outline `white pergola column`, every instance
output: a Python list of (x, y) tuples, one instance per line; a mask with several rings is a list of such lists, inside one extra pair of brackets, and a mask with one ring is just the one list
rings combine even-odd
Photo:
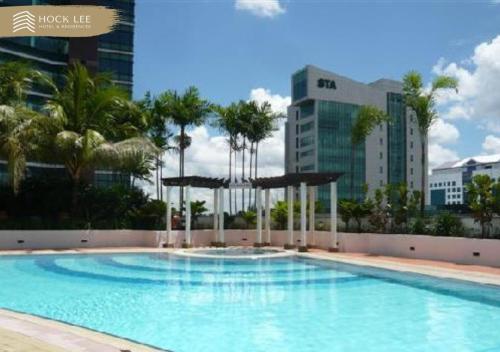
[(192, 246), (191, 235), (191, 186), (189, 185), (185, 187), (185, 206), (186, 210), (185, 217), (185, 247), (190, 247)]
[(330, 187), (331, 187), (330, 192), (330, 208), (331, 212), (330, 216), (331, 236), (331, 243), (328, 251), (334, 252), (338, 252), (337, 237), (337, 186), (336, 182), (331, 182)]
[(166, 238), (165, 247), (173, 247), (173, 242), (171, 245), (171, 239), (172, 225), (171, 218), (172, 220), (171, 207), (171, 187), (169, 186), (165, 186), (166, 192)]
[(225, 246), (224, 229), (224, 188), (220, 186), (219, 191), (219, 201), (218, 203), (219, 207), (218, 211), (219, 219), (218, 223), (219, 227), (219, 234), (218, 245), (223, 246)]
[(265, 225), (266, 239), (265, 243), (270, 246), (271, 244), (271, 219), (270, 198), (270, 189), (265, 189)]
[(255, 191), (256, 203), (256, 240), (255, 247), (259, 247), (263, 246), (262, 235), (262, 199), (261, 195), (262, 193), (262, 189), (261, 187), (257, 187)]
[(301, 182), (300, 185), (300, 239), (301, 244), (299, 247), (299, 251), (303, 252), (307, 251), (307, 238), (306, 223), (307, 219), (306, 215), (307, 207), (307, 187), (305, 182)]
[(218, 232), (218, 221), (219, 203), (218, 205), (219, 199), (219, 190), (216, 188), (213, 189), (214, 193), (214, 197), (213, 208), (214, 206), (213, 215), (213, 226), (214, 240), (215, 244), (217, 242)]
[(294, 190), (293, 186), (287, 186), (288, 209), (288, 227), (287, 225), (288, 234), (287, 243), (285, 244), (285, 248), (290, 249), (295, 247), (294, 244), (293, 236), (294, 232), (293, 221), (293, 206), (294, 194)]
[(309, 241), (310, 241), (312, 245), (315, 245), (314, 237), (315, 227), (315, 186), (310, 186), (309, 189)]

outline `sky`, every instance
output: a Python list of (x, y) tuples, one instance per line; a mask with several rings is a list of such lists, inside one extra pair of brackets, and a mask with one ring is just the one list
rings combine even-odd
[[(135, 64), (134, 69), (134, 98), (141, 98), (147, 90), (157, 94), (169, 89), (181, 91), (191, 85), (198, 86), (203, 97), (215, 103), (225, 104), (242, 99), (269, 100), (276, 111), (284, 112), (290, 101), (290, 75), (305, 65), (311, 64), (366, 83), (382, 78), (400, 79), (409, 70), (418, 70), (428, 83), (438, 74), (452, 75), (459, 80), (459, 90), (443, 92), (438, 98), (439, 118), (430, 132), (429, 157), (431, 168), (444, 162), (481, 154), (500, 153), (500, 0), (467, 1), (356, 1), (300, 0), (136, 0)], [(199, 174), (223, 177), (227, 172), (227, 147), (224, 139), (213, 128), (202, 126), (189, 131), (194, 139), (186, 154), (186, 174)], [(266, 142), (259, 165), (262, 175), (278, 175), (283, 173), (283, 126)], [(166, 174), (174, 176), (177, 171), (177, 154), (167, 155)]]

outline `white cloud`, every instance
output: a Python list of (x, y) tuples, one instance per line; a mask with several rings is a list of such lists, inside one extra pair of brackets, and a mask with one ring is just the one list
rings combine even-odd
[(280, 3), (279, 0), (235, 0), (235, 8), (238, 10), (247, 11), (259, 17), (263, 17), (272, 18), (281, 14), (284, 14), (285, 10)]
[(458, 154), (454, 151), (450, 149), (444, 147), (439, 144), (435, 143), (429, 143), (428, 151), (429, 155), (429, 171), (442, 164), (446, 162), (458, 160), (459, 158)]
[(466, 63), (446, 63), (445, 59), (440, 59), (433, 69), (433, 73), (450, 75), (455, 77), (459, 80), (458, 95), (454, 92), (443, 92), (437, 99), (438, 104), (443, 112), (442, 117), (446, 119), (467, 119), (476, 120), (480, 126), (495, 131), (500, 132), (500, 125), (498, 121), (500, 117), (500, 99), (498, 99), (498, 92), (500, 92), (500, 35), (490, 41), (481, 43), (475, 48), (474, 53)]
[(484, 140), (483, 144), (482, 145), (483, 150), (488, 154), (500, 154), (500, 137), (498, 137), (491, 135), (487, 135)]
[(437, 119), (430, 129), (429, 134), (429, 139), (431, 143), (446, 144), (450, 143), (454, 143), (459, 140), (460, 134), (457, 128), (453, 125), (447, 122), (442, 119)]
[[(188, 132), (192, 139), (191, 145), (185, 152), (185, 176), (196, 175), (209, 177), (228, 178), (229, 151), (226, 136), (211, 136), (205, 126), (199, 126)], [(258, 176), (275, 176), (284, 174), (284, 118), (279, 124), (278, 129), (271, 137), (265, 140), (259, 145), (258, 164)], [(270, 90), (262, 88), (255, 88), (250, 93), (250, 100), (255, 100), (260, 103), (267, 101), (271, 104), (273, 111), (281, 113), (286, 112), (286, 108), (291, 102), (291, 97), (283, 97), (277, 94), (271, 94)], [(178, 176), (178, 153), (169, 153), (164, 157), (165, 165), (163, 172), (163, 177), (173, 177)], [(208, 208), (212, 210), (213, 200), (213, 191), (202, 189), (194, 189), (192, 199), (205, 200)], [(241, 173), (241, 154), (237, 155), (237, 174), (239, 179)], [(176, 208), (178, 203), (178, 190), (174, 189), (172, 194)], [(155, 194), (155, 186), (146, 186), (146, 190), (151, 194)], [(272, 195), (273, 201), (282, 197), (278, 191)], [(246, 152), (246, 177), (248, 174), (248, 164), (249, 156)]]

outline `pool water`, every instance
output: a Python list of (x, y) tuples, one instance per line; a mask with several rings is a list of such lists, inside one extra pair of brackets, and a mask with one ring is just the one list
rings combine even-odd
[(164, 254), (88, 254), (84, 255), (37, 255), (0, 257), (0, 307), (38, 315), (86, 327), (177, 352), (266, 351), (288, 352), (323, 351), (454, 351), (470, 351), (485, 352), (500, 351), (500, 289), (492, 286), (468, 284), (413, 275), (293, 257), (251, 260), (191, 258)]

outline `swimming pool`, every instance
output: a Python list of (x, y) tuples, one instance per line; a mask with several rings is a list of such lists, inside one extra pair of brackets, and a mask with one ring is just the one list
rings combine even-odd
[(172, 255), (144, 254), (76, 254), (11, 256), (0, 257), (0, 307), (56, 319), (178, 352), (265, 351), (473, 351), (484, 352), (500, 351), (500, 288), (469, 284), (420, 276), (295, 257), (251, 260), (192, 258)]

